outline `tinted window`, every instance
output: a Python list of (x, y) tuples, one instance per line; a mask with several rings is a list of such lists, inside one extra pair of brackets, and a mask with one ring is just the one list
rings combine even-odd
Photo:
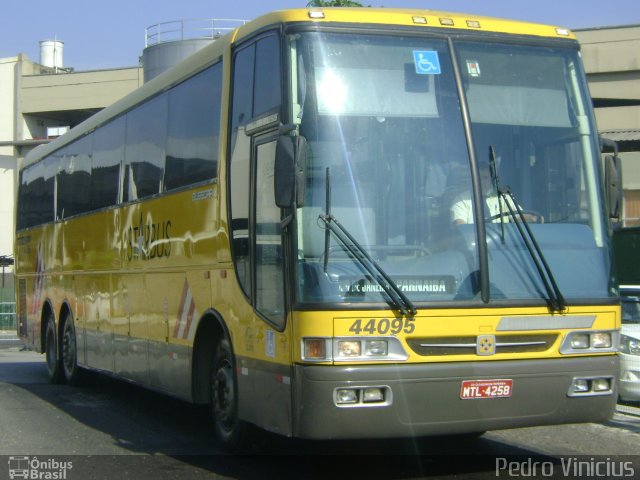
[(231, 160), (229, 172), (230, 184), (233, 247), (239, 281), (246, 294), (250, 295), (250, 271), (248, 234), (250, 181), (249, 138), (242, 132), (237, 142), (239, 126), (246, 123), (251, 118), (253, 91), (253, 80), (254, 44), (238, 52), (235, 58), (234, 73), (232, 118), (231, 153)]
[(17, 221), (19, 229), (26, 228), (45, 223), (54, 221), (54, 207), (55, 175), (58, 169), (58, 164), (59, 158), (56, 156), (51, 156), (38, 163), (31, 166), (22, 171), (20, 180), (18, 217)]
[(64, 219), (90, 210), (91, 164), (92, 136), (87, 136), (67, 146), (62, 152), (61, 170), (58, 175), (58, 186), (57, 219)]
[(120, 166), (124, 156), (125, 117), (121, 117), (105, 125), (96, 131), (94, 135), (91, 183), (91, 209), (95, 210), (115, 205), (118, 200)]
[(216, 177), (219, 138), (222, 72), (222, 65), (218, 64), (175, 87), (169, 94), (169, 120), (166, 153), (166, 168), (164, 185), (165, 191), (211, 179)]
[(257, 146), (256, 170), (255, 179), (256, 190), (254, 211), (255, 215), (255, 297), (256, 308), (267, 318), (277, 325), (284, 325), (284, 297), (283, 260), (281, 238), (281, 209), (275, 205), (275, 199), (273, 175), (274, 169), (276, 140)]
[(154, 195), (162, 191), (162, 184), (165, 162), (165, 149), (167, 117), (168, 95), (164, 94), (133, 110), (127, 114), (126, 124), (126, 147), (125, 151), (126, 165), (124, 192), (124, 201), (130, 201)]
[(235, 58), (234, 65), (233, 92), (233, 99), (231, 121), (231, 140), (230, 150), (233, 151), (238, 132), (238, 127), (247, 123), (252, 118), (253, 86), (253, 74), (255, 51), (255, 44), (250, 46), (238, 52)]
[(278, 107), (281, 102), (280, 79), (280, 65), (279, 42), (277, 36), (269, 36), (257, 42), (256, 47), (255, 76), (255, 84), (253, 118), (261, 114)]

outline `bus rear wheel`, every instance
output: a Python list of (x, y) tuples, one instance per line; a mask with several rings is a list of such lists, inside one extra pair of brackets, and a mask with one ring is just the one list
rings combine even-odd
[(63, 377), (62, 364), (59, 354), (55, 322), (52, 315), (50, 314), (46, 323), (45, 332), (45, 350), (46, 362), (50, 383), (60, 383)]
[(210, 404), (215, 436), (226, 449), (237, 450), (242, 448), (245, 440), (246, 424), (238, 418), (238, 391), (234, 359), (228, 339), (223, 339), (218, 344), (213, 359), (211, 371)]
[(67, 383), (71, 385), (75, 385), (79, 384), (81, 371), (77, 363), (77, 346), (74, 322), (70, 315), (65, 318), (63, 327), (61, 343), (61, 360), (64, 377)]

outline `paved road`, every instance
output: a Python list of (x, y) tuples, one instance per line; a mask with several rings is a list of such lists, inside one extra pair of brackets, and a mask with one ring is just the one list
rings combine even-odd
[[(441, 439), (396, 441), (324, 442), (295, 441), (265, 434), (258, 439), (253, 455), (242, 457), (230, 456), (221, 451), (211, 439), (206, 412), (190, 405), (104, 376), (92, 375), (82, 388), (48, 384), (43, 355), (20, 350), (20, 345), (0, 344), (0, 456), (0, 479), (8, 478), (9, 466), (16, 465), (17, 457), (37, 458), (42, 470), (68, 460), (74, 466), (66, 472), (66, 479), (111, 478), (161, 479), (224, 478), (325, 478), (343, 477), (356, 479), (469, 478), (496, 478), (496, 459), (507, 457), (517, 462), (528, 461), (550, 462), (547, 467), (555, 465), (555, 474), (561, 473), (560, 456), (610, 458), (609, 463), (631, 461), (637, 478), (640, 474), (640, 409), (628, 407), (607, 424), (566, 425), (490, 432), (478, 439), (465, 441)], [(616, 457), (620, 455), (636, 455), (636, 457)]]

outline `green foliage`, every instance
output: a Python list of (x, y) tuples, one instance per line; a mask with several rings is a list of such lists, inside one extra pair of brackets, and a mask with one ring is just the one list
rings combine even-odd
[(361, 3), (353, 1), (347, 0), (338, 0), (326, 1), (318, 0), (314, 0), (307, 3), (307, 7), (364, 7)]

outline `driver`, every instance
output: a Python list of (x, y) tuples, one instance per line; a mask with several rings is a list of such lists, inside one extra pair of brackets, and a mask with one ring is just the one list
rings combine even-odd
[[(502, 212), (502, 221), (507, 222), (511, 222), (511, 217), (506, 202), (507, 200), (510, 204), (512, 210), (516, 211), (516, 207), (507, 195), (506, 199), (500, 200), (493, 184), (489, 166), (485, 164), (479, 166), (481, 186), (484, 202), (484, 212), (485, 218), (494, 223), (501, 222), (501, 210)], [(473, 206), (471, 196), (471, 192), (467, 191), (457, 196), (454, 200), (451, 210), (451, 218), (454, 225), (466, 224), (470, 224), (474, 223), (474, 219)], [(523, 214), (527, 221), (532, 222), (543, 222), (543, 217), (528, 213)], [(502, 209), (499, 207), (502, 202)]]

